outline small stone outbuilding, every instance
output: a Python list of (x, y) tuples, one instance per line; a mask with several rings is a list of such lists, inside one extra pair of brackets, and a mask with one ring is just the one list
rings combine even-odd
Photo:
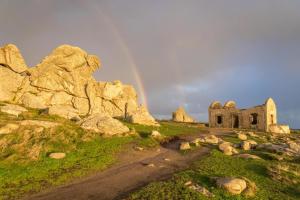
[(235, 101), (230, 101), (226, 102), (224, 106), (219, 102), (215, 101), (210, 105), (209, 110), (209, 123), (210, 127), (228, 128), (232, 128), (253, 129), (259, 131), (269, 132), (284, 133), (289, 133), (290, 131), (289, 126), (285, 125), (277, 125), (277, 111), (275, 102), (272, 98), (268, 98), (264, 104), (250, 108), (246, 109), (237, 109)]

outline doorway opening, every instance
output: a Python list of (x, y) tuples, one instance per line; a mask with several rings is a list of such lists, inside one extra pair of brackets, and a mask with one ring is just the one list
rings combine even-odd
[(252, 113), (251, 116), (251, 124), (253, 125), (257, 125), (258, 123), (258, 114), (256, 113)]
[(233, 115), (233, 128), (239, 128), (239, 119), (238, 115)]
[(220, 125), (223, 123), (223, 118), (220, 114), (218, 117), (217, 115), (217, 124)]

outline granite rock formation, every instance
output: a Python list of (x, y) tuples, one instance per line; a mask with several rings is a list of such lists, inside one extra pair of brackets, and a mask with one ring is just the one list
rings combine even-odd
[(172, 113), (172, 120), (176, 122), (189, 122), (187, 123), (195, 122), (195, 121), (192, 117), (187, 114), (183, 107), (179, 107), (176, 111)]
[(131, 116), (133, 123), (145, 123), (148, 125), (157, 125), (157, 123), (147, 110), (138, 105), (136, 91), (132, 86), (123, 84), (119, 81), (109, 82), (99, 82), (94, 79), (92, 75), (101, 65), (99, 58), (94, 55), (90, 55), (80, 48), (68, 45), (62, 45), (58, 47), (48, 56), (43, 59), (37, 66), (28, 68), (19, 50), (15, 45), (10, 44), (0, 48), (0, 101), (4, 101), (16, 104), (21, 104), (27, 107), (41, 109), (62, 117), (79, 121), (83, 118), (93, 115), (101, 113), (111, 118), (116, 117), (124, 119)]

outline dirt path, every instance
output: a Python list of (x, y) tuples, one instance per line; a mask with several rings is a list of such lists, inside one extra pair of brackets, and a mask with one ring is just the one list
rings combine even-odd
[[(183, 154), (178, 151), (178, 147), (181, 141), (190, 140), (204, 134), (202, 133), (197, 134), (181, 137), (177, 140), (155, 149), (140, 151), (133, 150), (132, 148), (120, 155), (120, 161), (114, 166), (102, 172), (93, 175), (84, 179), (81, 179), (70, 184), (62, 186), (25, 198), (27, 200), (88, 200), (100, 200), (121, 199), (131, 192), (153, 181), (162, 180), (170, 177), (174, 172), (188, 168), (191, 163), (209, 152), (209, 149), (204, 147), (198, 148), (186, 154)], [(213, 134), (225, 134), (218, 131)]]

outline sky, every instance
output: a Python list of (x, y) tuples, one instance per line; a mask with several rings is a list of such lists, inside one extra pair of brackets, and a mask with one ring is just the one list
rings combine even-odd
[(146, 103), (151, 113), (158, 118), (171, 118), (171, 113), (179, 106), (184, 106), (188, 113), (201, 121), (207, 121), (208, 116), (207, 109), (212, 101), (218, 100), (224, 103), (228, 100), (236, 101), (238, 107), (243, 108), (263, 104), (268, 97), (272, 97), (277, 104), (280, 123), (286, 123), (295, 128), (300, 128), (300, 95), (299, 91), (300, 83), (300, 1), (292, 0), (253, 0), (249, 1), (231, 0), (89, 0), (0, 0), (0, 47), (10, 42), (17, 45), (29, 66), (35, 66), (56, 47), (63, 44), (74, 45), (100, 57), (103, 67), (94, 74), (95, 78), (100, 81), (120, 80), (124, 83), (134, 85), (138, 93), (140, 103)]

